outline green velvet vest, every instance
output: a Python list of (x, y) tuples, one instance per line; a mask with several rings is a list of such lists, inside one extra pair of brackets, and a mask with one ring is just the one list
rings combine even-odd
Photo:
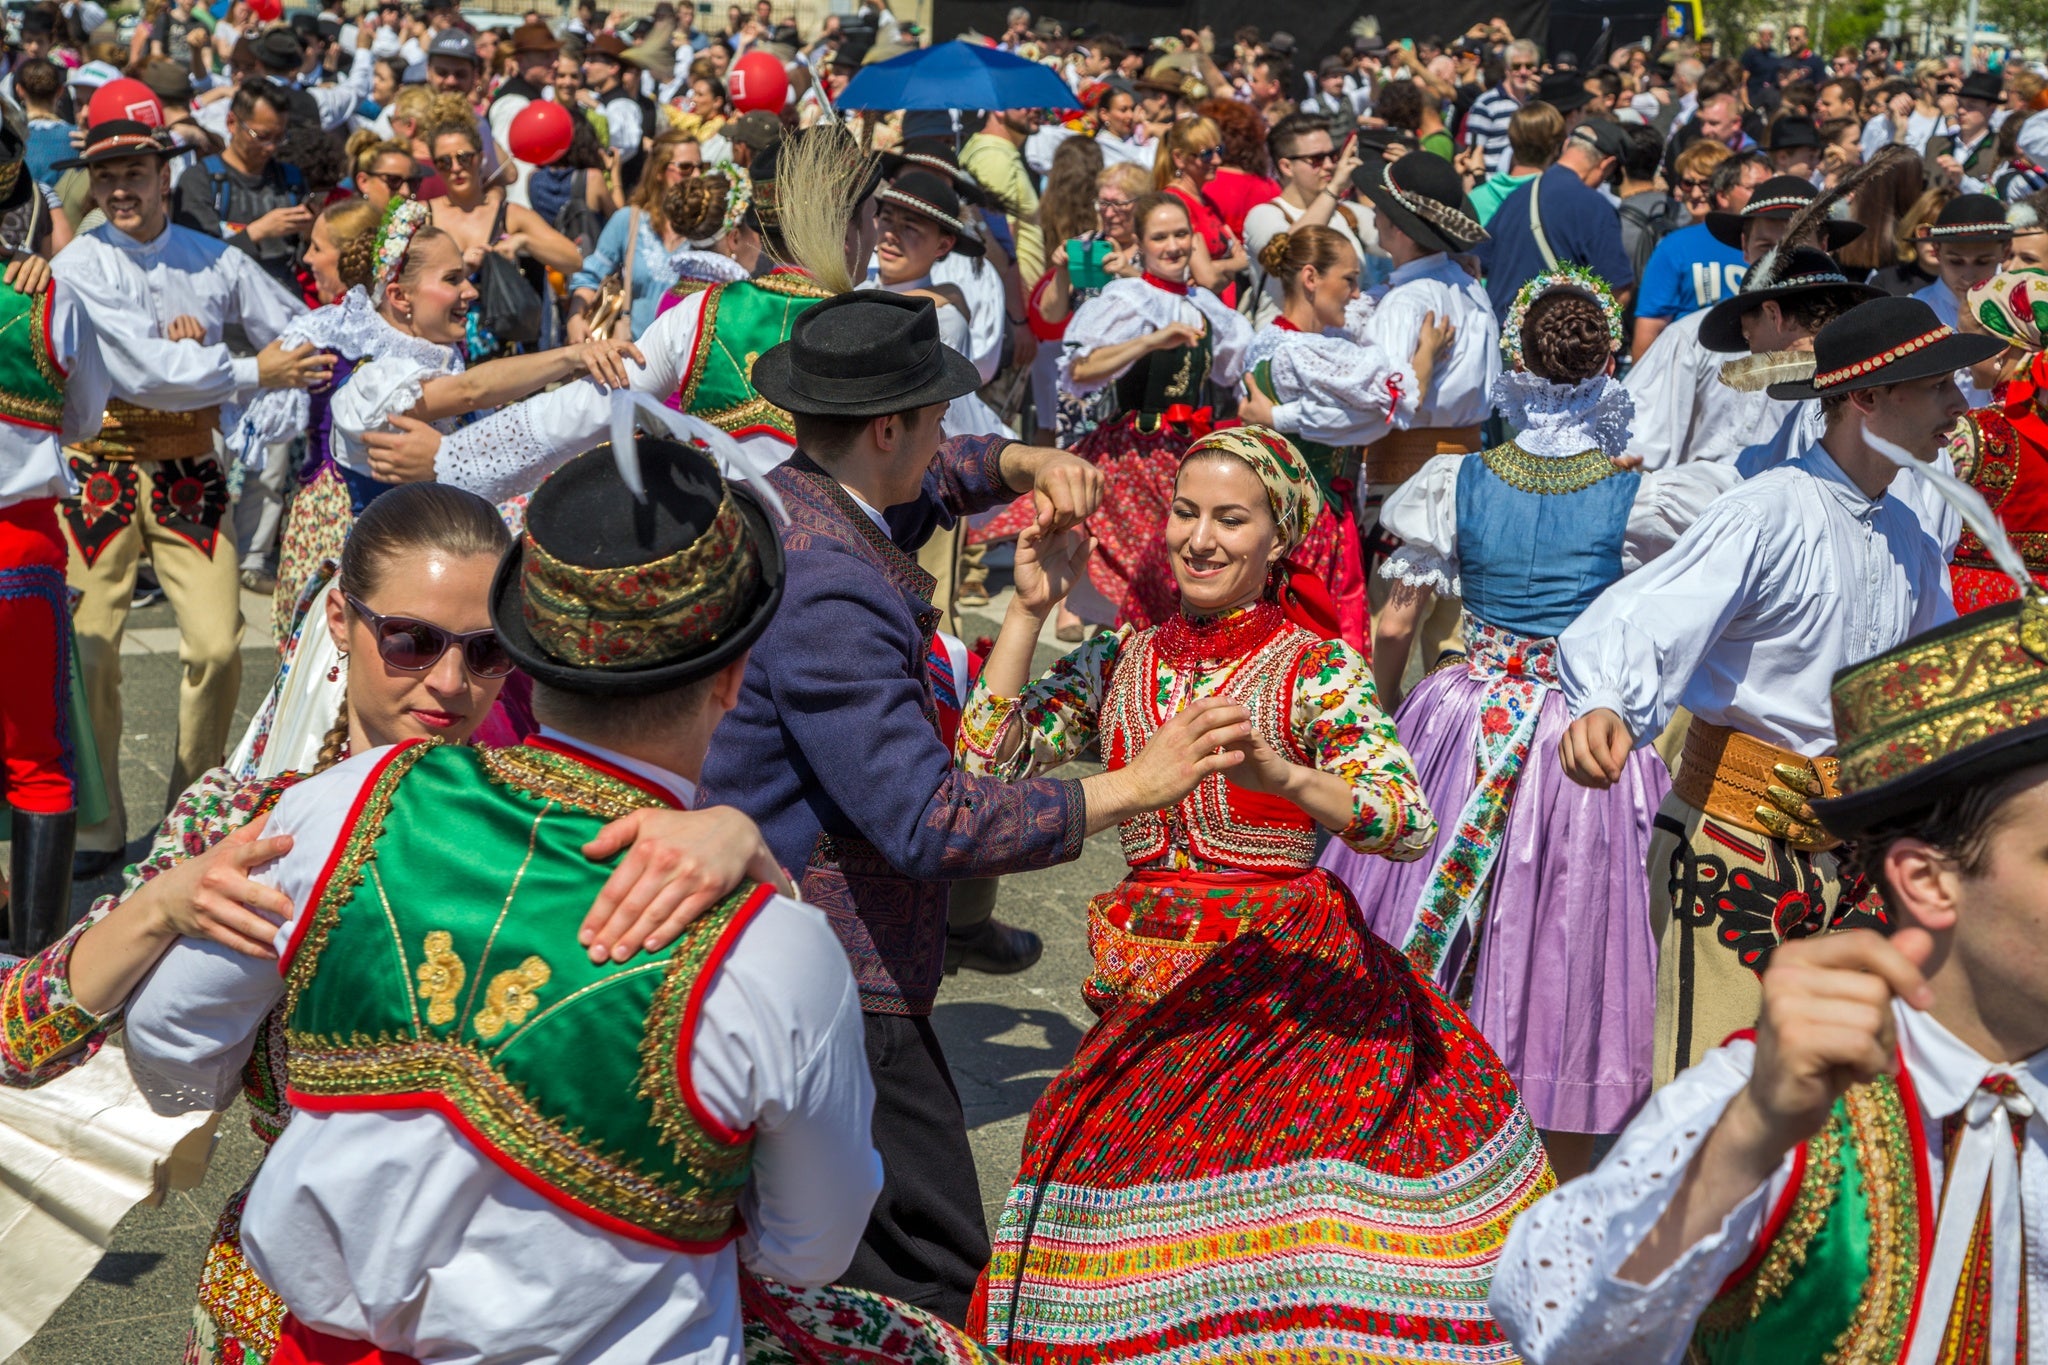
[(794, 427), (790, 414), (762, 398), (752, 387), (751, 374), (759, 355), (788, 339), (797, 315), (830, 294), (803, 273), (782, 271), (755, 279), (722, 284), (707, 290), (698, 332), (673, 405), (738, 436), (772, 431), (794, 444)]
[(396, 748), (365, 788), (288, 954), (286, 1016), (291, 1102), (308, 1110), (430, 1109), (445, 1116), (498, 1165), (557, 1204), (611, 1231), (673, 1250), (702, 1251), (724, 1245), (736, 1232), (735, 1204), (750, 1172), (751, 1134), (730, 1132), (703, 1110), (690, 1079), (690, 1040), (701, 990), (769, 889), (748, 887), (705, 916), (664, 952), (595, 966), (578, 942), (578, 928), (606, 874), (580, 851), (610, 819), (667, 802), (629, 777), (537, 743), (492, 751), (416, 741)]
[(1792, 1361), (1852, 1365), (1891, 1365), (1905, 1350), (1931, 1227), (1923, 1225), (1921, 1194), (1924, 1169), (1915, 1103), (1895, 1080), (1883, 1077), (1847, 1092), (1836, 1104), (1827, 1125), (1800, 1151), (1787, 1192), (1773, 1211), (1755, 1252), (1708, 1307), (1696, 1329), (1688, 1360), (1703, 1365), (1777, 1365)]
[[(1355, 447), (1331, 447), (1291, 434), (1287, 438), (1302, 454), (1322, 492), (1326, 506), (1337, 507), (1348, 504), (1349, 499), (1336, 490), (1335, 483), (1339, 478), (1351, 479), (1355, 484), (1359, 450)], [(1280, 402), (1271, 378), (1271, 360), (1259, 361), (1252, 371), (1252, 380), (1265, 395), (1276, 403)]]
[(50, 329), (55, 285), (36, 296), (26, 296), (0, 283), (0, 334), (7, 342), (0, 345), (0, 420), (51, 432), (61, 431), (67, 377), (52, 351)]

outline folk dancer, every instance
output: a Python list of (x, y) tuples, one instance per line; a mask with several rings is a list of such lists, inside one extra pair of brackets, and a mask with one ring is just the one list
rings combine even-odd
[(1756, 1026), (1731, 1037), (1657, 1094), (1595, 1173), (1540, 1200), (1515, 1226), (1493, 1281), (1492, 1307), (1529, 1365), (1676, 1365), (1683, 1360), (2028, 1361), (2039, 1357), (2048, 1283), (2032, 1250), (2048, 1237), (2048, 1000), (2038, 931), (2042, 883), (2036, 849), (2048, 814), (2048, 605), (2030, 584), (2025, 597), (1958, 619), (1836, 673), (1831, 693), (1841, 761), (1839, 796), (1814, 805), (1828, 832), (1850, 840), (1896, 919), (1889, 941), (1865, 929), (1784, 945), (1764, 976)]
[(1665, 556), (1608, 588), (1559, 638), (1559, 680), (1574, 719), (1559, 747), (1567, 776), (1598, 789), (1620, 779), (1631, 750), (1655, 737), (1680, 704), (1693, 714), (1672, 791), (1656, 815), (1649, 865), (1652, 915), (1659, 936), (1655, 1080), (1661, 1084), (1757, 1015), (1758, 976), (1781, 941), (1888, 921), (1865, 881), (1842, 869), (1834, 837), (1814, 819), (1809, 799), (1835, 790), (1835, 732), (1819, 680), (1953, 616), (1942, 552), (1894, 490), (1903, 463), (1933, 460), (1964, 410), (1952, 371), (1996, 352), (2002, 342), (1956, 334), (1917, 299), (1886, 297), (1862, 303), (1820, 331), (1813, 378), (1772, 385), (1778, 399), (1822, 399), (1828, 424), (1818, 444), (1717, 498)]
[[(1949, 448), (1955, 471), (1981, 493), (2037, 582), (2048, 584), (2048, 418), (2044, 418), (2043, 403), (2048, 401), (2048, 360), (2044, 360), (2044, 327), (2048, 327), (2048, 271), (2012, 268), (1970, 289), (1960, 329), (1984, 332), (2003, 341), (2007, 348), (1974, 367), (1976, 385), (1994, 394), (1993, 404), (1966, 413)], [(1983, 539), (1965, 527), (1950, 561), (1950, 580), (1957, 612), (1964, 613), (2017, 598), (2020, 588), (1997, 565)]]
[[(96, 876), (119, 864), (126, 839), (126, 814), (118, 775), (122, 717), (120, 647), (144, 545), (177, 617), (182, 671), (169, 795), (173, 798), (224, 756), (240, 679), (242, 614), (226, 474), (216, 451), (222, 405), (247, 402), (261, 389), (305, 387), (328, 378), (333, 362), (308, 344), (288, 350), (270, 344), (303, 309), (246, 252), (167, 221), (168, 163), (178, 149), (145, 124), (104, 119), (90, 128), (82, 155), (69, 164), (85, 167), (106, 222), (77, 238), (52, 262), (54, 276), (90, 314), (116, 391), (100, 433), (69, 458), (79, 493), (64, 504), (69, 544), (68, 580), (83, 594), (75, 618), (82, 674), (111, 810), (107, 818), (79, 834), (78, 875)], [(238, 323), (262, 353), (237, 359), (219, 339), (228, 323)]]

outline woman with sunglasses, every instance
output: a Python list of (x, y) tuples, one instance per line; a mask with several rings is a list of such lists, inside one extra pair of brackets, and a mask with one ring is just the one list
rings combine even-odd
[(422, 179), (418, 165), (406, 145), (396, 141), (378, 139), (372, 132), (366, 130), (350, 139), (349, 158), (357, 193), (381, 215), (394, 198), (416, 195)]
[(580, 260), (569, 280), (570, 298), (567, 338), (574, 344), (589, 335), (589, 317), (608, 278), (618, 276), (631, 299), (628, 321), (610, 333), (623, 341), (644, 335), (660, 311), (661, 301), (677, 275), (672, 259), (692, 245), (671, 220), (665, 203), (670, 191), (703, 171), (702, 149), (693, 135), (670, 130), (655, 139), (628, 205), (611, 216), (590, 255)]
[[(288, 512), (281, 540), (275, 624), (282, 647), (312, 602), (322, 562), (335, 557), (354, 517), (390, 487), (371, 474), (365, 438), (399, 415), (451, 429), (457, 419), (519, 400), (559, 381), (587, 375), (609, 385), (625, 382), (625, 357), (639, 355), (606, 339), (464, 367), (465, 323), (477, 296), (453, 238), (428, 224), (429, 209), (416, 200), (393, 200), (375, 232), (351, 237), (339, 250), (336, 281), (347, 288), (339, 302), (316, 310), (289, 325), (292, 344), (309, 341), (337, 357), (334, 380), (318, 392), (265, 393), (250, 403), (230, 442), (244, 453), (304, 433), (312, 457)], [(462, 484), (464, 470), (450, 469), (443, 480)], [(281, 758), (273, 755), (267, 771), (280, 771)]]
[[(427, 135), (432, 167), (441, 180), (443, 192), (427, 201), (432, 225), (449, 236), (472, 280), (490, 251), (519, 264), (542, 296), (549, 288), (545, 273), (552, 270), (568, 277), (582, 267), (583, 259), (575, 244), (540, 218), (529, 206), (511, 203), (504, 185), (485, 185), (480, 136), (474, 117), (432, 125)], [(473, 362), (509, 353), (510, 348), (482, 332), (479, 317), (467, 314), (466, 355)]]
[(1191, 280), (1217, 295), (1227, 308), (1236, 306), (1236, 275), (1251, 264), (1240, 240), (1228, 227), (1219, 208), (1208, 198), (1204, 187), (1216, 177), (1224, 156), (1221, 130), (1213, 120), (1199, 116), (1177, 120), (1161, 140), (1154, 169), (1153, 186), (1181, 200), (1196, 234)]
[[(264, 814), (306, 771), (246, 781), (215, 768), (181, 796), (117, 895), (102, 896), (82, 922), (51, 948), (0, 973), (0, 1003), (11, 1026), (0, 1033), (0, 1083), (38, 1086), (88, 1060), (119, 1022), (121, 1006), (171, 943), (188, 933), (254, 957), (274, 957), (276, 930), (291, 908), (251, 874), (289, 849), (290, 839), (263, 837)], [(414, 484), (378, 501), (359, 521), (339, 564), (341, 590), (318, 627), (349, 659), (344, 700), (314, 770), (366, 749), (419, 738), (464, 743), (489, 711), (511, 666), (489, 627), (488, 588), (510, 538), (493, 507), (473, 495), (435, 484)], [(657, 950), (745, 875), (778, 878), (753, 822), (726, 807), (698, 812), (643, 812), (611, 825), (591, 847), (593, 908), (581, 932), (592, 952), (624, 960), (640, 949)], [(237, 1233), (246, 1187), (228, 1201), (206, 1261), (185, 1360), (205, 1364), (269, 1359), (283, 1310), (241, 1258)], [(289, 1121), (281, 1031), (267, 1026), (244, 1082), (254, 1130), (268, 1144)], [(607, 880), (599, 864), (623, 851), (626, 856)]]

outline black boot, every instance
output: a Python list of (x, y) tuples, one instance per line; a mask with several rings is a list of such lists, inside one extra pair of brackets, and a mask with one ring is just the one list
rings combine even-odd
[(12, 827), (10, 873), (10, 949), (19, 956), (28, 957), (55, 942), (71, 922), (72, 861), (76, 829), (75, 811), (56, 815), (30, 813), (10, 807)]
[(949, 931), (945, 963), (946, 975), (956, 974), (961, 968), (988, 974), (1009, 974), (1023, 971), (1036, 963), (1042, 954), (1044, 944), (1036, 933), (990, 918), (967, 932)]

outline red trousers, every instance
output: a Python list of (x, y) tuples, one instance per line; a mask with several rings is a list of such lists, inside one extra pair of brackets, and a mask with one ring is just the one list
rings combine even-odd
[(363, 1341), (332, 1336), (312, 1329), (288, 1313), (282, 1321), (276, 1348), (270, 1359), (270, 1365), (418, 1365), (413, 1357), (383, 1350)]
[(38, 498), (0, 507), (0, 641), (5, 641), (5, 663), (0, 668), (0, 788), (8, 805), (32, 814), (60, 814), (74, 809), (73, 752), (68, 726), (67, 692), (70, 673), (66, 556), (54, 498)]

